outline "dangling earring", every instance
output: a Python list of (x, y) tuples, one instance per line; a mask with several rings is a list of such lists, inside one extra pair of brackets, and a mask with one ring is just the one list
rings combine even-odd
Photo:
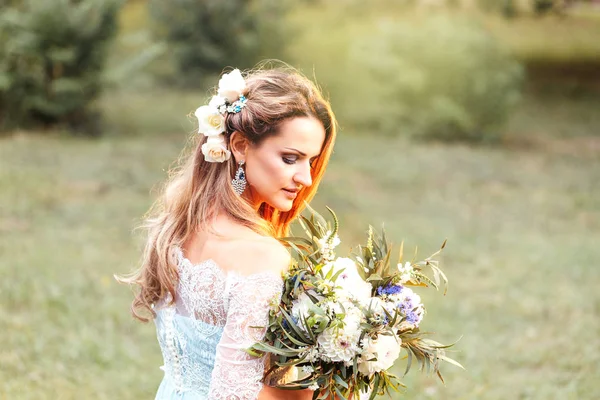
[(240, 196), (244, 191), (246, 187), (247, 183), (244, 168), (243, 170), (244, 161), (240, 161), (239, 166), (235, 174), (235, 178), (232, 181), (232, 183), (233, 189), (238, 196)]

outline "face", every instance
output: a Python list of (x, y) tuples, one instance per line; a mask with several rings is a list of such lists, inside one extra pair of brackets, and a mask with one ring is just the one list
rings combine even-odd
[(244, 194), (256, 208), (265, 202), (280, 211), (289, 211), (299, 190), (312, 184), (311, 171), (311, 165), (319, 155), (323, 146), (326, 134), (323, 125), (317, 119), (310, 117), (297, 117), (286, 120), (281, 124), (279, 133), (266, 139), (259, 146), (251, 146), (247, 148), (245, 159), (246, 165), (246, 177), (249, 187)]

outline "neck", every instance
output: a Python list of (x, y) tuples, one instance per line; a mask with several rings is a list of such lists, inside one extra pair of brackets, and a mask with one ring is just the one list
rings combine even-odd
[(258, 200), (258, 199), (254, 194), (250, 187), (248, 187), (248, 188), (242, 195), (242, 196), (254, 210), (254, 211), (258, 213), (261, 205), (262, 205), (262, 202)]

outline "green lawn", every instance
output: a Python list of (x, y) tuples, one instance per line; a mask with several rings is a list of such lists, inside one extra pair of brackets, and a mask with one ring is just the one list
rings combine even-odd
[[(405, 399), (594, 399), (600, 391), (597, 368), (600, 361), (600, 294), (595, 286), (600, 280), (600, 102), (598, 94), (582, 94), (577, 88), (569, 99), (561, 94), (527, 95), (506, 126), (502, 143), (495, 147), (422, 143), (379, 137), (376, 132), (357, 132), (344, 125), (329, 170), (313, 206), (322, 211), (327, 204), (336, 210), (341, 220), (342, 251), (361, 241), (368, 222), (378, 226), (383, 222), (395, 243), (404, 240), (407, 250), (419, 245), (419, 255), (427, 256), (448, 239), (441, 263), (450, 280), (448, 295), (423, 290), (428, 311), (423, 328), (437, 332), (436, 338), (447, 343), (462, 337), (451, 356), (463, 364), (467, 371), (444, 365), (445, 385), (414, 370), (404, 379), (408, 386)], [(158, 369), (162, 362), (153, 325), (135, 322), (128, 313), (132, 293), (113, 279), (113, 274), (129, 272), (137, 265), (143, 238), (134, 232), (192, 127), (185, 114), (203, 102), (204, 91), (183, 93), (152, 87), (142, 73), (135, 83), (144, 89), (123, 88), (107, 92), (100, 104), (106, 115), (106, 135), (98, 140), (77, 139), (58, 133), (16, 133), (0, 138), (0, 394), (0, 399), (152, 399), (163, 373)], [(522, 59), (534, 59), (540, 46), (560, 62), (572, 51), (587, 59), (598, 58), (598, 24), (588, 26), (573, 19), (518, 20), (514, 25), (492, 18), (483, 22)], [(131, 2), (130, 13), (123, 23), (129, 36), (120, 39), (113, 61), (136, 50), (135, 31), (147, 27), (142, 3)], [(291, 20), (317, 16), (318, 12), (308, 9)], [(335, 72), (334, 67), (316, 71), (320, 80)], [(291, 46), (292, 53), (316, 55)], [(385, 8), (372, 11), (375, 19)], [(310, 31), (303, 38), (311, 42)]]
[[(408, 399), (592, 399), (598, 391), (597, 366), (600, 361), (600, 295), (595, 287), (600, 277), (597, 265), (600, 255), (600, 141), (596, 134), (595, 106), (566, 102), (560, 107), (529, 99), (508, 126), (514, 141), (498, 147), (410, 143), (359, 132), (342, 132), (330, 168), (314, 205), (321, 209), (326, 203), (338, 211), (342, 224), (342, 250), (361, 239), (367, 223), (378, 225), (384, 221), (391, 238), (411, 248), (418, 244), (422, 257), (436, 250), (445, 238), (449, 239), (442, 263), (451, 281), (447, 296), (434, 292), (423, 295), (429, 310), (423, 328), (437, 332), (437, 338), (448, 343), (462, 337), (452, 356), (465, 365), (467, 372), (445, 365), (446, 386), (414, 371), (406, 378)], [(153, 326), (134, 322), (128, 314), (131, 291), (113, 281), (112, 274), (130, 271), (138, 262), (141, 240), (132, 230), (152, 201), (151, 191), (159, 183), (184, 144), (189, 127), (183, 114), (169, 134), (121, 136), (116, 131), (99, 140), (75, 139), (60, 135), (15, 134), (0, 140), (0, 323), (0, 366), (0, 398), (39, 399), (116, 399), (151, 398), (161, 378), (161, 358)], [(555, 118), (559, 109), (563, 125), (570, 124), (579, 134), (572, 136), (562, 134)], [(109, 120), (121, 118), (111, 94), (106, 101), (113, 106)], [(185, 103), (192, 99), (173, 95)], [(521, 141), (530, 136), (538, 139)]]

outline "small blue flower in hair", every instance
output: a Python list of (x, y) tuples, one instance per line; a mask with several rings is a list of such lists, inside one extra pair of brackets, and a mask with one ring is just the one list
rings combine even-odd
[(227, 112), (234, 113), (239, 113), (246, 105), (247, 99), (244, 95), (240, 95), (239, 99), (234, 102), (228, 106), (227, 107)]

